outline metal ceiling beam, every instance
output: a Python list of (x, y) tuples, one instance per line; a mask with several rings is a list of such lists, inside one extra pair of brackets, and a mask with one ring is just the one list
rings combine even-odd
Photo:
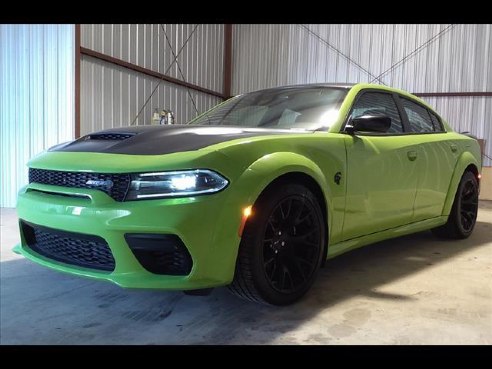
[(412, 93), (415, 95), (421, 97), (492, 97), (492, 92), (427, 92), (423, 93)]
[(204, 93), (224, 99), (225, 99), (225, 94), (211, 90), (206, 88), (171, 77), (147, 68), (142, 67), (108, 55), (97, 52), (88, 48), (80, 47), (80, 53), (112, 64), (144, 74), (159, 79), (178, 85), (200, 92)]

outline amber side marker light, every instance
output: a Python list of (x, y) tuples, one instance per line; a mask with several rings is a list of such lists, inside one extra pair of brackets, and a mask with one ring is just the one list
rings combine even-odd
[(253, 212), (252, 210), (252, 206), (247, 206), (249, 207), (244, 208), (242, 212), (242, 217), (240, 225), (238, 232), (239, 237), (242, 237), (242, 233), (243, 233), (246, 222)]
[(482, 177), (481, 172), (480, 174), (479, 172), (477, 176), (477, 177), (479, 181)]

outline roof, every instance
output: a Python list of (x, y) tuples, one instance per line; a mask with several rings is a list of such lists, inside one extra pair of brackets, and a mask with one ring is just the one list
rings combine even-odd
[(355, 86), (357, 90), (364, 89), (376, 89), (391, 92), (395, 92), (408, 97), (412, 99), (416, 100), (423, 104), (435, 112), (434, 108), (431, 106), (424, 100), (406, 91), (400, 89), (385, 85), (368, 83), (361, 82), (359, 83), (318, 83), (306, 84), (290, 85), (273, 87), (265, 89), (261, 89), (250, 92), (270, 91), (275, 90), (282, 90), (297, 89), (318, 87), (333, 88), (343, 89), (350, 90)]
[(356, 83), (314, 83), (310, 84), (307, 84), (289, 85), (272, 87), (264, 89), (260, 89), (252, 91), (246, 93), (263, 91), (278, 90), (299, 89), (306, 88), (321, 87), (330, 88), (349, 89), (356, 85)]

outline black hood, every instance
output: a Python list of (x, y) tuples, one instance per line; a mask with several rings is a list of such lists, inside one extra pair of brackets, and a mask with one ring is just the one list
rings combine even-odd
[(69, 143), (53, 147), (48, 151), (79, 152), (90, 152), (137, 155), (157, 155), (196, 150), (215, 144), (236, 139), (266, 135), (300, 133), (295, 131), (276, 129), (250, 128), (227, 126), (202, 126), (180, 125), (168, 125), (166, 126), (139, 126), (111, 129), (89, 134)]

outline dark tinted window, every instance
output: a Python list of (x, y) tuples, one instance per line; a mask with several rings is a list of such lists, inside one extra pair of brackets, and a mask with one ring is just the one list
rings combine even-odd
[(402, 104), (407, 115), (410, 125), (412, 131), (421, 133), (430, 132), (434, 132), (434, 126), (429, 113), (427, 109), (420, 105), (412, 102), (412, 101), (402, 98)]
[(383, 114), (391, 118), (391, 126), (388, 133), (400, 133), (403, 131), (401, 119), (395, 102), (392, 95), (386, 93), (372, 92), (365, 92), (355, 103), (350, 117), (355, 118), (364, 115), (374, 115)]
[(443, 132), (443, 130), (442, 126), (440, 122), (440, 120), (434, 113), (430, 112), (431, 118), (434, 128), (435, 131), (439, 132)]
[(331, 126), (338, 117), (338, 111), (348, 89), (325, 87), (296, 87), (291, 88), (282, 88), (266, 90), (249, 93), (235, 97), (199, 116), (190, 122), (190, 124), (203, 125), (215, 125), (288, 129), (295, 128), (312, 130)]

